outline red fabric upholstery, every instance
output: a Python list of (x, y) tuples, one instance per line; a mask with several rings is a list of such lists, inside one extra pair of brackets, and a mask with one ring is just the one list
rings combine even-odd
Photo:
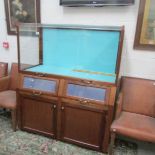
[(155, 142), (155, 118), (139, 114), (132, 113), (128, 112), (122, 112), (119, 118), (112, 123), (111, 129), (112, 131), (117, 130), (115, 131), (118, 135), (119, 134), (127, 136), (140, 140), (151, 142)]
[(7, 76), (8, 72), (8, 63), (2, 62), (0, 62), (0, 78), (6, 76)]
[(129, 112), (136, 113), (153, 117), (155, 117), (155, 81), (151, 80), (148, 80), (136, 78), (124, 77), (122, 81), (122, 85), (123, 101), (122, 106), (123, 104), (122, 110), (125, 111)]
[(18, 81), (19, 83), (18, 78), (18, 64), (16, 63), (12, 63), (12, 65), (10, 73), (10, 82), (9, 89), (12, 90), (16, 90), (16, 89), (18, 86)]
[(9, 76), (5, 76), (7, 77), (0, 78), (0, 92), (3, 91), (10, 89), (9, 88), (10, 77)]
[(8, 90), (6, 91), (4, 91), (0, 92), (0, 107), (4, 108), (11, 109), (11, 110), (16, 109), (16, 103), (17, 105), (16, 100), (16, 91)]
[(17, 112), (16, 107), (17, 109), (16, 94), (16, 89), (18, 86), (18, 65), (17, 63), (13, 63), (11, 69), (10, 76), (6, 77), (0, 78), (0, 107), (9, 109), (11, 110), (12, 120), (13, 127), (14, 131), (16, 131), (17, 121)]

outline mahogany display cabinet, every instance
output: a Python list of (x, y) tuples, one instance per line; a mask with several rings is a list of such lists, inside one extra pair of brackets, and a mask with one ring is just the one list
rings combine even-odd
[(19, 126), (21, 130), (45, 135), (59, 140), (95, 150), (105, 152), (108, 150), (109, 138), (109, 129), (111, 124), (114, 111), (114, 106), (116, 94), (118, 87), (120, 72), (120, 65), (124, 32), (124, 27), (105, 27), (65, 25), (52, 25), (20, 24), (17, 29), (19, 71), (20, 75), (19, 88), (17, 91), (19, 110)]

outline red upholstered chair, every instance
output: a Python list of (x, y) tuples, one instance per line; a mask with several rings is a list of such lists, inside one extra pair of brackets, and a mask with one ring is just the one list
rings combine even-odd
[(18, 85), (18, 65), (17, 63), (13, 63), (11, 67), (10, 75), (2, 78), (0, 80), (0, 108), (10, 109), (11, 110), (12, 122), (13, 127), (14, 131), (16, 131), (17, 113), (16, 115), (17, 111), (16, 94), (16, 89)]
[(115, 138), (117, 134), (122, 135), (139, 140), (144, 141), (151, 142), (155, 143), (155, 81), (136, 78), (123, 77), (122, 80), (121, 93), (120, 91), (119, 97), (117, 102), (117, 106), (116, 117), (111, 126), (111, 142), (109, 152), (110, 155), (113, 154), (113, 147)]
[(7, 76), (8, 72), (8, 63), (2, 62), (0, 62), (0, 78), (6, 76)]

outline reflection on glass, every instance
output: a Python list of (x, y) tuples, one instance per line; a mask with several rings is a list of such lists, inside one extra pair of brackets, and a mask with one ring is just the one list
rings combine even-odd
[(102, 88), (97, 88), (88, 86), (84, 86), (73, 84), (68, 84), (67, 93), (67, 95), (72, 96), (74, 96), (82, 98), (93, 99), (91, 100), (105, 101), (106, 93), (106, 89)]
[(24, 77), (24, 79), (23, 88), (32, 89), (44, 91), (51, 92), (55, 92), (56, 90), (56, 82), (51, 80), (47, 80), (34, 78), (28, 77)]
[(144, 15), (142, 27), (142, 31), (140, 39), (140, 43), (143, 44), (155, 44), (155, 0), (147, 0), (145, 6)]

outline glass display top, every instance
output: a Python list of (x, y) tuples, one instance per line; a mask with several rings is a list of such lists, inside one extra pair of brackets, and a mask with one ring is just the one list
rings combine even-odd
[[(120, 37), (120, 29), (115, 29), (95, 28), (93, 29), (84, 27), (84, 29), (80, 28), (68, 27), (58, 27), (60, 28), (52, 27), (38, 27), (36, 32), (26, 38), (28, 44), (30, 39), (31, 41), (30, 45), (25, 45), (23, 37), (24, 37), (22, 31), (20, 31), (19, 36), (19, 42), (22, 42), (25, 48), (31, 47), (30, 54), (35, 58), (31, 58), (31, 63), (29, 58), (26, 62), (24, 59), (28, 56), (21, 52), (19, 56), (23, 58), (23, 64), (30, 64), (31, 68), (25, 68), (26, 71), (39, 72), (58, 75), (75, 77), (100, 81), (110, 82), (115, 83), (116, 77), (116, 69), (118, 53), (119, 49)], [(20, 52), (22, 49), (24, 47), (20, 44)], [(41, 51), (41, 54), (34, 54), (38, 52)], [(38, 44), (38, 47), (36, 51), (36, 44)], [(33, 64), (35, 60), (37, 62)], [(20, 33), (22, 34), (20, 37)]]

